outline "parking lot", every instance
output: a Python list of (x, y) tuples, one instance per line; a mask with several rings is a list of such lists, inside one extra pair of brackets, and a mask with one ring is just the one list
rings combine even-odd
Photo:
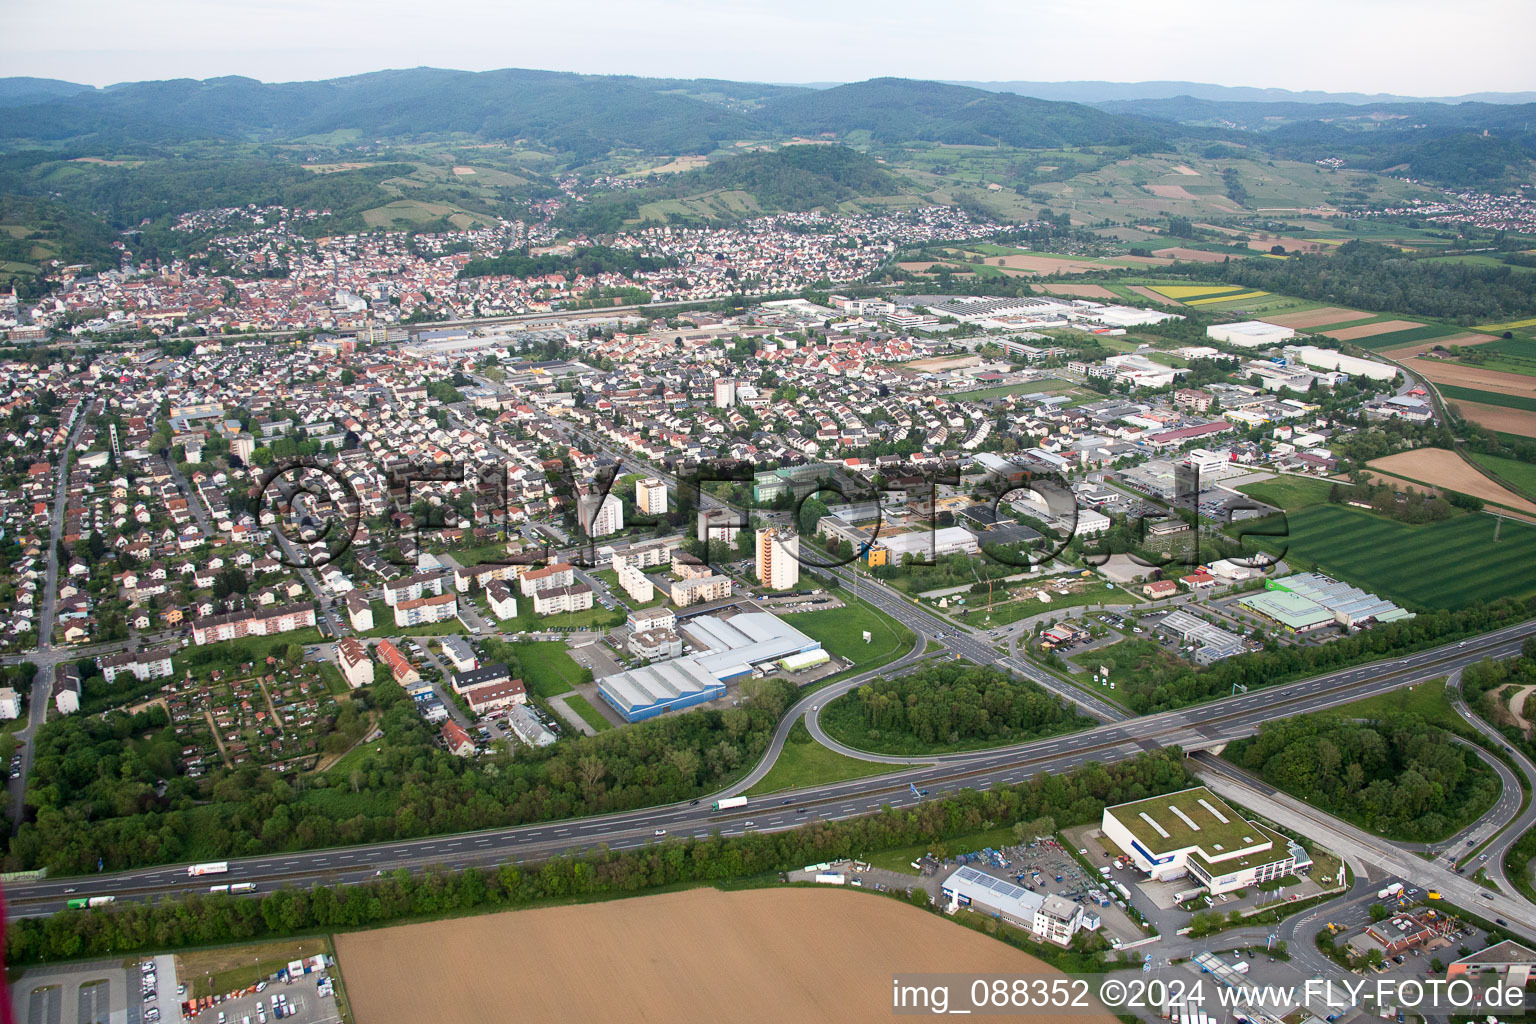
[[(260, 991), (225, 1000), (189, 1018), (197, 1024), (274, 1024), (276, 1020), (292, 1021), (296, 1024), (335, 1024), (341, 1020), (334, 995), (322, 995), (319, 990), (323, 979), (329, 979), (329, 974), (312, 973), (299, 976), (291, 981), (274, 980), (266, 983)], [(281, 1006), (283, 1015), (278, 1019), (274, 1009)]]
[(29, 968), (9, 986), (16, 1021), (33, 1024), (182, 1024), (174, 959), (163, 955), (126, 968), (121, 960), (72, 965), (64, 968)]

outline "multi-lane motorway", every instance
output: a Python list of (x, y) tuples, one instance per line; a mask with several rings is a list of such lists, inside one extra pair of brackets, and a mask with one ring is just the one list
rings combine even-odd
[[(1113, 761), (1169, 745), (1201, 748), (1255, 732), (1263, 721), (1331, 707), (1380, 692), (1446, 675), (1482, 658), (1514, 656), (1525, 636), (1536, 635), (1536, 622), (1529, 622), (1401, 659), (1361, 666), (1198, 706), (1100, 726), (1083, 732), (1009, 747), (930, 758), (927, 765), (895, 766), (890, 774), (807, 788), (794, 796), (753, 800), (746, 808), (716, 815), (708, 799), (614, 814), (424, 839), (235, 860), (217, 882), (253, 882), (262, 887), (362, 880), (380, 871), (437, 864), (452, 867), (541, 859), (602, 844), (615, 849), (632, 848), (667, 838), (789, 829), (819, 818), (834, 820), (870, 813), (884, 805), (909, 806), (921, 799), (913, 790), (937, 796), (952, 790), (1021, 782), (1041, 772), (1065, 772), (1091, 761)], [(113, 895), (125, 900), (179, 892), (206, 891), (210, 880), (188, 877), (182, 865), (73, 878), (60, 878), (8, 886), (12, 912), (25, 915), (51, 914), (73, 895)], [(832, 695), (826, 690), (805, 697), (786, 716), (786, 723)], [(1536, 907), (1531, 907), (1528, 926), (1536, 936)], [(1428, 869), (1434, 866), (1411, 854), (1403, 855)], [(743, 790), (754, 780), (750, 776), (731, 791)], [(858, 685), (849, 679), (837, 687)]]

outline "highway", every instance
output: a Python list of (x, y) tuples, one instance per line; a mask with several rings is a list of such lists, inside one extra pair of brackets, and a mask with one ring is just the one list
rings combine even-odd
[[(928, 758), (928, 765), (894, 766), (890, 774), (811, 787), (792, 796), (755, 800), (746, 808), (718, 814), (710, 809), (710, 798), (614, 814), (422, 839), (231, 860), (229, 873), (214, 880), (188, 877), (182, 864), (107, 874), (15, 884), (7, 888), (11, 912), (28, 917), (52, 913), (73, 895), (114, 895), (126, 900), (203, 890), (215, 882), (254, 882), (263, 887), (358, 881), (380, 871), (436, 865), (455, 867), (539, 860), (600, 845), (625, 850), (670, 837), (742, 834), (749, 826), (759, 832), (793, 828), (815, 819), (837, 820), (866, 814), (885, 806), (913, 806), (924, 792), (935, 797), (954, 790), (1022, 782), (1041, 772), (1064, 773), (1091, 761), (1113, 761), (1174, 744), (1198, 749), (1254, 733), (1264, 721), (1318, 710), (1448, 674), (1482, 658), (1515, 656), (1524, 637), (1536, 634), (1536, 620), (1404, 658), (1357, 667), (1201, 705), (1015, 746)], [(1389, 848), (1391, 856), (1418, 870), (1400, 872), (1407, 878), (1435, 870), (1466, 886), (1475, 884), (1416, 855)], [(786, 722), (829, 697), (830, 689), (804, 697), (785, 717)], [(1536, 907), (1526, 907), (1525, 915), (1505, 914), (1536, 936)], [(745, 779), (726, 792), (735, 793), (751, 784)], [(754, 774), (777, 755), (771, 749)], [(847, 679), (839, 687), (858, 685)]]

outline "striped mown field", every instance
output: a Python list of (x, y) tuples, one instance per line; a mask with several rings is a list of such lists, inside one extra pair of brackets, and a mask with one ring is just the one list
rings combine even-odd
[(1496, 518), (1482, 513), (1458, 515), (1442, 522), (1412, 527), (1360, 510), (1332, 505), (1311, 508), (1289, 516), (1289, 553), (1317, 566), (1318, 570), (1410, 607), (1456, 609), (1476, 599), (1536, 596), (1536, 526), (1513, 519), (1503, 520), (1498, 543), (1493, 540)]

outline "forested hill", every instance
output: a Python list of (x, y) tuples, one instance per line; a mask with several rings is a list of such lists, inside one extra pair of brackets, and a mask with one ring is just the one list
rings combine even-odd
[(880, 142), (920, 140), (959, 144), (1048, 148), (1066, 145), (1116, 145), (1165, 142), (1173, 133), (1167, 127), (1148, 120), (1103, 112), (1080, 104), (1045, 100), (940, 83), (883, 77), (811, 93), (788, 94), (767, 103), (762, 115), (783, 130), (804, 134), (867, 131)]
[(747, 83), (598, 76), (513, 69), (476, 73), (419, 68), (315, 82), (266, 84), (242, 77), (136, 83), (75, 93), (10, 107), (0, 125), (0, 143), (159, 144), (200, 139), (283, 140), (354, 128), (374, 138), (421, 138), (460, 133), (490, 140), (529, 139), (576, 156), (596, 156), (619, 146), (669, 154), (708, 152), (722, 141), (781, 133), (810, 135), (866, 129), (885, 141), (911, 139), (1025, 146), (1120, 143), (1162, 138), (1167, 127), (1082, 106), (928, 82), (884, 79), (824, 90)]
[[(755, 152), (716, 161), (696, 170), (677, 174), (648, 187), (613, 193), (568, 208), (560, 215), (563, 226), (576, 232), (599, 233), (617, 230), (623, 222), (639, 218), (646, 204), (696, 195), (723, 192), (739, 192), (749, 195), (754, 209), (738, 212), (799, 212), (833, 208), (846, 201), (870, 197), (897, 195), (916, 190), (873, 158), (841, 145), (799, 144), (768, 152)], [(688, 222), (688, 214), (673, 213), (673, 221)]]

